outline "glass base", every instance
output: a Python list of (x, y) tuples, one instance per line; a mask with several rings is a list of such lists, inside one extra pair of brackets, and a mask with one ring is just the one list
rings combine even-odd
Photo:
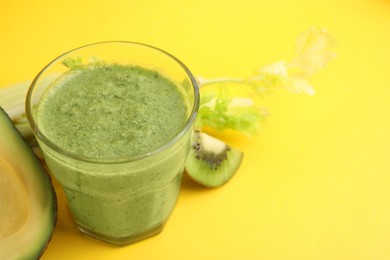
[(77, 227), (79, 231), (85, 235), (98, 240), (114, 245), (118, 246), (122, 246), (131, 244), (151, 237), (156, 235), (162, 232), (164, 225), (164, 223), (158, 224), (160, 225), (155, 226), (148, 230), (139, 234), (123, 237), (112, 237), (99, 234), (96, 233), (83, 226), (78, 223), (77, 222)]

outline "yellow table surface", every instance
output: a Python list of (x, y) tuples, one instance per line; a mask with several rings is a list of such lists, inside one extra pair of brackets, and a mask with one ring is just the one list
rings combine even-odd
[(177, 205), (162, 234), (129, 246), (113, 247), (84, 237), (77, 231), (69, 213), (60, 186), (55, 182), (59, 205), (58, 220), (53, 237), (42, 259), (330, 259), (390, 259), (390, 0), (296, 0), (248, 1), (196, 0), (192, 1), (166, 0), (123, 0), (9, 1), (0, 3), (0, 87), (31, 79), (51, 60), (67, 50), (93, 42), (109, 40), (125, 40), (142, 42), (157, 46), (170, 52), (186, 63), (195, 75), (209, 77), (249, 75), (256, 68), (266, 64), (293, 57), (295, 37), (302, 31), (312, 26), (327, 28), (337, 40), (337, 58), (310, 80), (316, 90), (315, 96), (297, 95), (281, 91), (266, 96), (261, 100), (271, 113), (259, 134), (249, 138), (235, 135), (223, 136), (229, 143), (244, 151), (245, 157), (241, 167), (233, 179), (226, 185), (217, 189), (204, 189), (185, 178)]

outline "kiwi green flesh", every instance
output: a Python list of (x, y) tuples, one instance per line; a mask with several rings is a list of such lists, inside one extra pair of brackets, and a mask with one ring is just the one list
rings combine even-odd
[(243, 152), (231, 147), (226, 144), (224, 149), (217, 153), (210, 152), (207, 146), (212, 145), (206, 141), (201, 142), (199, 136), (196, 135), (207, 135), (204, 133), (195, 132), (194, 142), (186, 162), (185, 168), (188, 175), (195, 181), (207, 187), (217, 187), (221, 186), (227, 182), (232, 178), (239, 168), (243, 158)]
[(0, 109), (0, 215), (1, 225), (4, 225), (0, 229), (0, 259), (37, 259), (42, 255), (48, 244), (52, 236), (55, 227), (57, 216), (57, 206), (56, 197), (50, 176), (45, 171), (41, 163), (32, 150), (16, 129), (3, 109)]

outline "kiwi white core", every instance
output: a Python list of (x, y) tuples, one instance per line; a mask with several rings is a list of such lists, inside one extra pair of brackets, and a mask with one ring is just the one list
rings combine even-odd
[(203, 133), (200, 133), (200, 141), (205, 151), (208, 152), (215, 154), (219, 154), (225, 151), (227, 147), (227, 145), (223, 142), (213, 137)]

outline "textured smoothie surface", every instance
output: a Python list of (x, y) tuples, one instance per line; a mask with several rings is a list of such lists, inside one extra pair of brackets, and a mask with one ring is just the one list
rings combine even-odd
[(42, 132), (54, 143), (69, 152), (92, 158), (100, 158), (111, 159), (131, 157), (144, 154), (162, 145), (179, 133), (187, 120), (187, 107), (183, 101), (182, 95), (175, 84), (158, 72), (135, 66), (114, 64), (101, 64), (87, 66), (81, 69), (72, 70), (64, 75), (53, 84), (40, 103), (38, 110), (38, 124)]

